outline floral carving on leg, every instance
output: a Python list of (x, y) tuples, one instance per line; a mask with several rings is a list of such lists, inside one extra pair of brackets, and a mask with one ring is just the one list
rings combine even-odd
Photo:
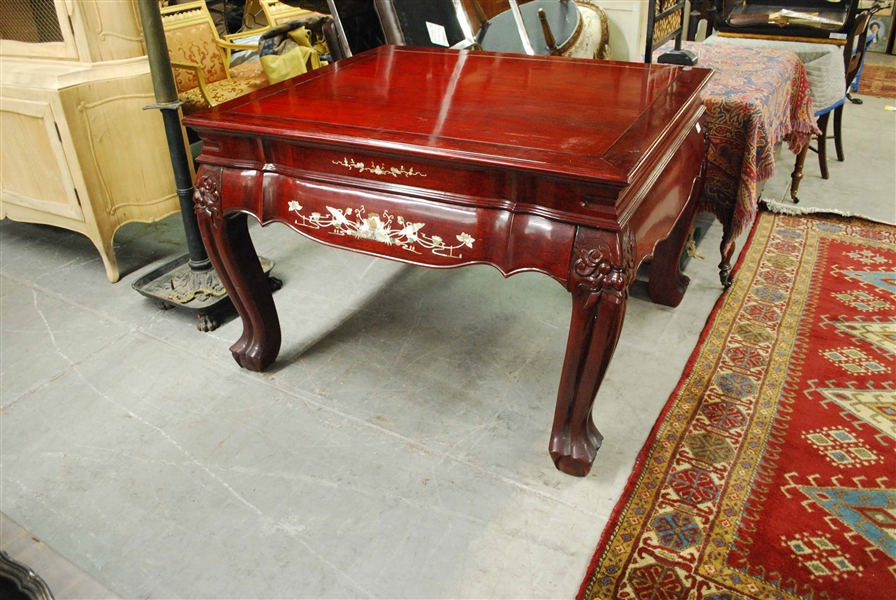
[(194, 200), (194, 211), (198, 216), (209, 218), (216, 228), (220, 212), (220, 204), (219, 177), (205, 174), (198, 178), (196, 187), (193, 198)]
[(636, 244), (634, 236), (627, 228), (622, 237), (621, 244), (614, 251), (608, 242), (602, 240), (593, 248), (578, 248), (578, 256), (572, 270), (577, 280), (575, 287), (579, 292), (589, 292), (584, 308), (591, 308), (605, 293), (615, 303), (621, 303), (627, 297), (628, 287), (635, 277), (635, 262)]

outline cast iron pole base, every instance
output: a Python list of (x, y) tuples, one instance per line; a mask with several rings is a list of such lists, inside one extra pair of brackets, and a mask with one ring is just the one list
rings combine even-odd
[[(195, 314), (198, 320), (196, 329), (206, 332), (213, 331), (220, 325), (222, 312), (232, 308), (232, 303), (215, 269), (200, 271), (192, 270), (189, 264), (189, 253), (165, 264), (135, 281), (131, 287), (141, 294), (153, 300), (160, 309), (165, 310), (176, 308)], [(282, 281), (269, 275), (275, 262), (263, 257), (258, 258), (274, 292), (282, 287)]]

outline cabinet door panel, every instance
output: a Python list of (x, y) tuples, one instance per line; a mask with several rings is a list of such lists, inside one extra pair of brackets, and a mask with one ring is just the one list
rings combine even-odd
[(0, 159), (0, 200), (33, 209), (77, 220), (84, 220), (58, 131), (52, 105), (48, 103), (8, 98), (2, 98), (0, 105), (0, 145), (4, 150)]

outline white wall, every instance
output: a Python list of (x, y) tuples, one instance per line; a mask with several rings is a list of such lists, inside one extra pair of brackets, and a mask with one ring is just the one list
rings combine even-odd
[(647, 0), (599, 0), (595, 2), (606, 12), (609, 20), (609, 44), (612, 49), (614, 60), (627, 61), (637, 60), (643, 54), (646, 34)]

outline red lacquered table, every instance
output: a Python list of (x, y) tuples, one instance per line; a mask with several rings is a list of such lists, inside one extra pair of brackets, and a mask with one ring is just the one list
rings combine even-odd
[(395, 47), (382, 47), (190, 116), (183, 121), (204, 139), (194, 202), (206, 248), (242, 319), (244, 332), (230, 350), (240, 366), (258, 371), (274, 362), (282, 336), (272, 295), (247, 231), (247, 214), (263, 223), (283, 222), (302, 235), (324, 244), (438, 269), (490, 263), (506, 276), (523, 271), (545, 272), (572, 293), (572, 316), (549, 450), (557, 467), (568, 474), (587, 475), (602, 439), (591, 418), (591, 407), (621, 332), (629, 287), (641, 262), (650, 258), (649, 293), (654, 302), (676, 307), (689, 282), (677, 267), (702, 184), (705, 144), (699, 121), (703, 108), (699, 93), (712, 73), (705, 69)]

